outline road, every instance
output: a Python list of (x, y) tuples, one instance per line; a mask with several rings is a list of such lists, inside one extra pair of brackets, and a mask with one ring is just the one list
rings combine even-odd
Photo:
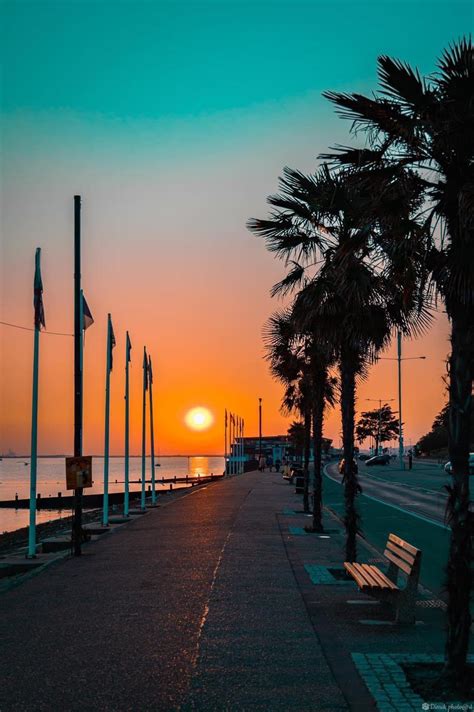
[[(444, 526), (447, 494), (443, 487), (450, 482), (441, 465), (433, 463), (424, 463), (415, 462), (414, 469), (401, 471), (397, 463), (386, 466), (375, 466), (368, 468), (363, 462), (359, 462), (359, 478), (364, 494), (428, 519)], [(341, 476), (337, 471), (336, 464), (331, 464), (328, 469), (328, 474), (336, 481), (341, 482)]]

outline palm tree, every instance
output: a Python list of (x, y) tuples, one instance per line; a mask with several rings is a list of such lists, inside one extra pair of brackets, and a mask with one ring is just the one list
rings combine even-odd
[(264, 328), (264, 340), (266, 351), (266, 358), (270, 363), (270, 369), (273, 376), (285, 386), (281, 409), (284, 414), (288, 415), (296, 411), (303, 418), (304, 430), (304, 446), (303, 450), (304, 464), (304, 492), (303, 503), (305, 512), (309, 512), (309, 466), (311, 439), (311, 413), (312, 379), (310, 369), (311, 365), (307, 355), (309, 341), (307, 337), (299, 333), (292, 318), (291, 308), (273, 314), (267, 322)]
[(357, 170), (330, 171), (324, 164), (314, 175), (306, 176), (300, 172), (286, 168), (280, 182), (280, 193), (267, 199), (274, 208), (268, 220), (250, 220), (249, 229), (266, 239), (268, 248), (291, 265), (291, 270), (283, 280), (274, 287), (273, 293), (284, 295), (299, 288), (294, 307), (294, 316), (301, 331), (312, 334), (314, 342), (338, 354), (341, 388), (341, 408), (345, 467), (344, 474), (346, 512), (346, 559), (354, 561), (357, 555), (356, 536), (360, 524), (355, 502), (360, 489), (354, 466), (354, 428), (356, 381), (376, 353), (387, 345), (394, 325), (408, 333), (417, 306), (414, 289), (401, 295), (392, 269), (390, 275), (384, 273), (380, 266), (385, 254), (383, 250), (386, 226), (393, 228), (395, 214), (410, 214), (415, 200), (402, 181), (394, 181), (390, 174), (376, 193), (359, 179)]
[[(407, 64), (382, 55), (378, 60), (381, 92), (371, 98), (358, 94), (325, 93), (327, 97), (339, 108), (341, 115), (352, 119), (355, 129), (366, 128), (370, 147), (362, 150), (342, 149), (336, 155), (338, 162), (365, 167), (369, 176), (375, 176), (407, 166), (417, 173), (424, 186), (426, 202), (425, 220), (433, 235), (427, 263), (438, 292), (443, 298), (451, 325), (452, 350), (449, 362), (449, 453), (453, 470), (447, 514), (452, 529), (447, 569), (448, 621), (444, 677), (459, 689), (467, 678), (466, 665), (471, 621), (470, 604), (472, 550), (469, 511), (469, 430), (474, 362), (474, 48), (471, 39), (463, 39), (447, 49), (438, 60), (436, 74), (425, 79)], [(436, 226), (441, 227), (441, 237), (436, 239)]]

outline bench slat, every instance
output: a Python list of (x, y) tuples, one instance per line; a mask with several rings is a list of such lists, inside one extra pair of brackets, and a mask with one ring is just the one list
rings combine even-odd
[(377, 577), (371, 569), (371, 567), (365, 564), (357, 564), (353, 564), (361, 573), (365, 578), (367, 582), (367, 586), (371, 588), (383, 588), (387, 586), (382, 585)]
[(388, 539), (386, 546), (386, 548), (390, 550), (397, 556), (411, 566), (413, 565), (416, 559), (416, 555), (412, 554), (406, 550), (399, 547), (394, 543)]
[(382, 571), (375, 566), (371, 565), (370, 567), (373, 573), (381, 582), (383, 586), (392, 590), (398, 590), (397, 585), (392, 582)]
[(366, 578), (355, 569), (354, 565), (348, 562), (344, 562), (344, 566), (349, 573), (355, 580), (357, 584), (360, 589), (366, 588), (368, 584)]
[(388, 539), (393, 542), (401, 548), (403, 548), (414, 556), (420, 553), (420, 549), (418, 549), (396, 535), (390, 532)]
[(409, 565), (398, 557), (393, 554), (388, 548), (384, 552), (384, 556), (390, 561), (403, 571), (409, 576), (411, 573), (413, 566)]

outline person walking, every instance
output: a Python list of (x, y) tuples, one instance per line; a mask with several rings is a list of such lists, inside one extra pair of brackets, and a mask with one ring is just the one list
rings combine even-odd
[(264, 472), (265, 470), (265, 458), (262, 454), (259, 459), (259, 471)]

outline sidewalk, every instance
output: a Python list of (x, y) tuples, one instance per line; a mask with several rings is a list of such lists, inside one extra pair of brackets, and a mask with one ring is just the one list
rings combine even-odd
[[(443, 645), (443, 612), (432, 605), (419, 607), (421, 625), (400, 628), (379, 623), (390, 619), (390, 612), (375, 603), (347, 604), (347, 600), (366, 600), (352, 583), (329, 581), (326, 569), (309, 569), (304, 566), (342, 567), (344, 538), (339, 520), (325, 512), (326, 538), (302, 533), (307, 519), (301, 511), (301, 498), (276, 474), (247, 473), (191, 492), (149, 513), (85, 548), (82, 559), (68, 559), (1, 596), (0, 634), (4, 653), (0, 681), (0, 711), (107, 710), (200, 711), (294, 710), (303, 711), (375, 710), (374, 696), (380, 709), (421, 709), (419, 702), (396, 692), (399, 669), (386, 673), (396, 662), (393, 654), (441, 654)], [(377, 560), (375, 551), (360, 546), (360, 560)]]

